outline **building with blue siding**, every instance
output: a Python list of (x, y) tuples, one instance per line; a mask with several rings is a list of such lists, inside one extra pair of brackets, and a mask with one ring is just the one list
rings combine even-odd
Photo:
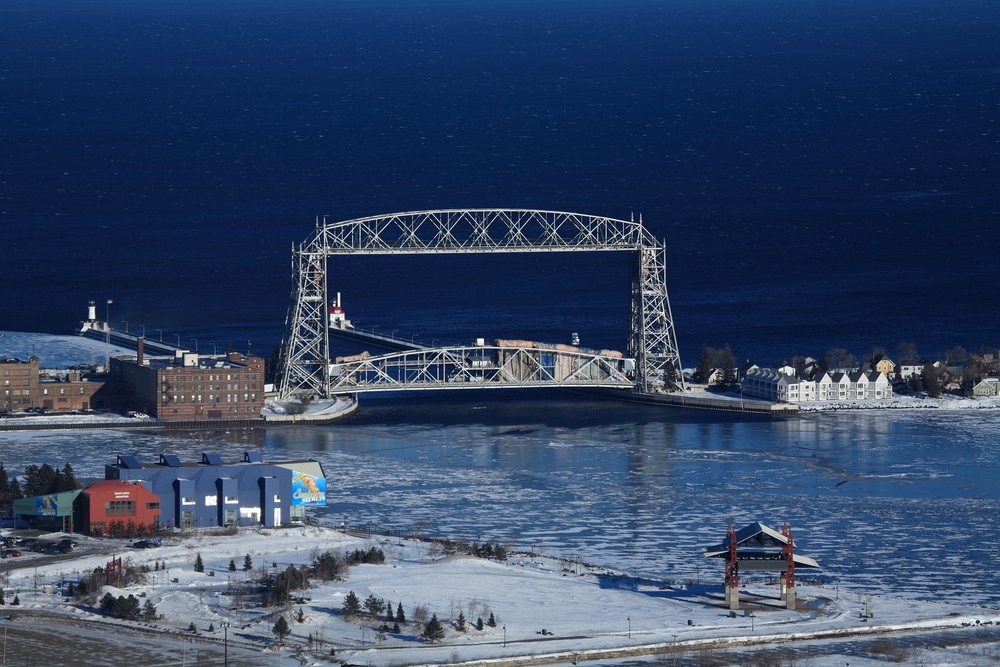
[(326, 505), (326, 477), (320, 463), (314, 460), (266, 461), (261, 453), (245, 452), (241, 461), (224, 462), (217, 453), (203, 453), (199, 462), (183, 462), (173, 454), (161, 454), (157, 463), (141, 463), (133, 456), (119, 455), (115, 464), (106, 466), (105, 479), (136, 481), (160, 497), (160, 525), (184, 529), (204, 527), (261, 525), (271, 527), (304, 522), (306, 508)]

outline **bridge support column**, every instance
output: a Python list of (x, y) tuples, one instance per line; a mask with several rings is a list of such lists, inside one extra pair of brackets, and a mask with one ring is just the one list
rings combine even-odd
[(730, 610), (736, 611), (739, 610), (739, 590), (738, 586), (726, 585), (726, 602)]

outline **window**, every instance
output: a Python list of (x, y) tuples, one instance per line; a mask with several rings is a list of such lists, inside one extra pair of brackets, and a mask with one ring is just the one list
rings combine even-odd
[(158, 502), (147, 502), (146, 505), (146, 509), (149, 510), (156, 510), (160, 509), (160, 503)]
[(225, 495), (225, 503), (228, 504), (236, 504), (239, 502), (237, 496), (231, 496), (227, 495), (226, 497)]
[(194, 526), (195, 521), (194, 512), (192, 511), (183, 511), (181, 518), (181, 528), (190, 528)]
[(196, 502), (195, 498), (191, 497), (184, 497), (183, 496), (181, 505), (194, 505), (197, 503)]
[(217, 506), (217, 502), (218, 496), (216, 495), (210, 495), (205, 497), (205, 506)]
[(135, 515), (135, 503), (131, 500), (121, 500), (119, 501), (105, 501), (105, 514), (110, 515)]

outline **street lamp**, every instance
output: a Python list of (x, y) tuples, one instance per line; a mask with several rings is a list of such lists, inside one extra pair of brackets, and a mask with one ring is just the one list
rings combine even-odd
[(214, 343), (212, 343), (213, 351), (213, 356), (217, 356), (217, 345)]
[(198, 341), (196, 338), (192, 338), (193, 343), (194, 342), (195, 351), (197, 354), (198, 350)]
[(180, 335), (178, 334), (174, 334), (177, 340), (177, 344), (176, 347), (179, 348), (181, 347), (180, 340)]
[(224, 634), (224, 667), (228, 667), (228, 632), (229, 622), (223, 622)]
[(506, 647), (506, 626), (504, 625), (502, 626), (503, 632), (503, 647)]
[(125, 326), (125, 332), (127, 335), (128, 331), (128, 322), (124, 320), (122, 320), (122, 321)]
[(392, 330), (390, 337), (394, 339), (395, 337), (395, 335), (398, 331), (398, 329), (394, 330)]
[(627, 617), (628, 625), (628, 638), (631, 638), (631, 622), (630, 617)]
[(159, 332), (159, 340), (162, 344), (163, 340), (163, 330), (161, 329), (155, 329), (153, 330)]

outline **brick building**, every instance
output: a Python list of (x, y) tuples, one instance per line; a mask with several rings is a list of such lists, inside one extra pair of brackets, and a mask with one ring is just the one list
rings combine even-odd
[(136, 355), (119, 355), (111, 359), (110, 379), (121, 384), (123, 393), (129, 395), (130, 408), (163, 420), (176, 421), (247, 419), (260, 418), (264, 402), (265, 361), (261, 358), (233, 352), (225, 355), (204, 355), (180, 350), (175, 357), (144, 355), (144, 340), (139, 337)]
[(39, 359), (33, 355), (27, 362), (14, 358), (0, 358), (0, 411), (5, 413), (22, 411), (30, 408), (39, 407), (38, 399), (39, 395)]

